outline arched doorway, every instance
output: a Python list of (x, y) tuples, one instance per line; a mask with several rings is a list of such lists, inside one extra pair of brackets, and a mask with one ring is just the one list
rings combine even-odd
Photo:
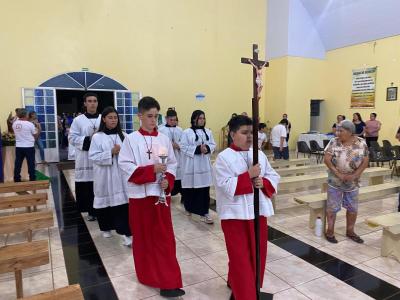
[(23, 104), (28, 111), (35, 111), (41, 124), (42, 130), (40, 137), (43, 142), (45, 150), (45, 160), (49, 162), (58, 162), (60, 159), (59, 150), (62, 136), (60, 135), (58, 123), (58, 116), (62, 113), (66, 113), (79, 112), (82, 101), (82, 95), (89, 90), (98, 93), (99, 97), (99, 111), (106, 106), (113, 105), (117, 110), (120, 116), (120, 120), (123, 130), (129, 134), (138, 127), (137, 106), (139, 100), (141, 96), (139, 92), (133, 92), (128, 90), (125, 86), (113, 79), (98, 73), (84, 71), (80, 72), (71, 72), (58, 75), (44, 82), (35, 88), (22, 88)]

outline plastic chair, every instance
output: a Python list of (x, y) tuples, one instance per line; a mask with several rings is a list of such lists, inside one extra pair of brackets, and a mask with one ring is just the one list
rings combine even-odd
[(306, 157), (306, 153), (310, 159), (311, 155), (311, 151), (309, 147), (305, 141), (298, 141), (297, 144), (297, 159), (299, 154), (299, 153), (303, 153), (303, 156)]
[(322, 161), (324, 153), (324, 149), (323, 148), (319, 146), (318, 142), (314, 140), (311, 140), (310, 142), (310, 146), (311, 154), (313, 154), (315, 155), (317, 159), (317, 163), (320, 163), (320, 159)]

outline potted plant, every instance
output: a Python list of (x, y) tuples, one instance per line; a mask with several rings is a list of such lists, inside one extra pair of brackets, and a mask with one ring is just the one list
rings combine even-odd
[(13, 133), (7, 132), (3, 132), (2, 135), (2, 146), (15, 146), (15, 135)]

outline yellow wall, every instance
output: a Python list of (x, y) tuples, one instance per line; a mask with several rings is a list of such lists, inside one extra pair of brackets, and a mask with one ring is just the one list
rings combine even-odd
[(310, 124), (310, 99), (326, 99), (325, 70), (325, 62), (321, 60), (295, 57), (285, 57), (271, 60), (269, 70), (268, 68), (265, 113), (270, 122), (271, 126), (275, 125), (282, 119), (282, 114), (287, 113), (292, 126), (291, 136), (289, 146), (290, 148), (294, 149), (297, 138), (300, 133), (308, 131)]
[[(101, 73), (118, 81), (130, 89), (154, 96), (160, 101), (163, 113), (169, 106), (175, 106), (180, 116), (181, 126), (188, 126), (191, 113), (194, 109), (202, 109), (206, 111), (209, 126), (218, 138), (220, 128), (224, 126), (233, 112), (251, 111), (251, 68), (240, 64), (240, 56), (251, 56), (251, 43), (258, 43), (263, 50), (265, 43), (266, 5), (264, 0), (241, 1), (237, 0), (172, 0), (168, 1), (110, 0), (66, 0), (12, 1), (3, 1), (0, 13), (0, 66), (0, 81), (4, 87), (0, 90), (1, 111), (0, 118), (3, 129), (8, 112), (21, 105), (21, 87), (33, 87), (58, 74), (71, 71), (78, 71), (87, 66), (91, 71)], [(196, 92), (206, 93), (206, 100), (202, 103), (194, 102)]]
[[(287, 57), (271, 60), (267, 73), (267, 80), (265, 94), (266, 99), (264, 110), (267, 117), (273, 125), (277, 123), (284, 112), (288, 113), (289, 119), (292, 123), (291, 146), (293, 150), (299, 133), (309, 131), (310, 117), (310, 99), (325, 99), (326, 118), (324, 124), (324, 131), (329, 132), (337, 114), (344, 114), (347, 118), (351, 118), (354, 112), (360, 112), (364, 119), (368, 119), (371, 112), (376, 112), (379, 119), (383, 124), (380, 134), (380, 140), (387, 139), (395, 143), (394, 135), (400, 123), (400, 101), (386, 102), (386, 89), (392, 81), (395, 86), (400, 86), (400, 35), (372, 42), (343, 48), (327, 52), (326, 60), (322, 60), (294, 57)], [(352, 70), (372, 66), (378, 66), (375, 105), (375, 109), (350, 109), (350, 103), (352, 79)]]
[[(396, 142), (394, 136), (400, 124), (400, 99), (396, 101), (386, 101), (386, 89), (392, 81), (395, 86), (400, 86), (400, 78), (399, 74), (400, 66), (400, 36), (395, 36), (374, 42), (366, 43), (354, 46), (331, 51), (327, 53), (327, 61), (329, 66), (328, 79), (328, 112), (328, 116), (331, 123), (335, 120), (336, 115), (342, 112), (349, 119), (354, 112), (359, 112), (362, 116), (364, 120), (369, 118), (370, 112), (376, 112), (378, 116), (377, 119), (383, 123), (380, 135), (380, 141), (387, 139), (393, 143)], [(352, 69), (360, 69), (372, 66), (378, 66), (375, 101), (375, 109), (350, 109), (350, 101), (352, 77)]]
[(265, 97), (264, 108), (265, 122), (268, 122), (269, 127), (273, 127), (281, 118), (283, 113), (286, 112), (287, 102), (287, 87), (286, 89), (288, 68), (288, 57), (283, 57), (269, 61), (269, 67), (266, 69), (265, 74), (266, 82), (264, 88), (264, 93)]

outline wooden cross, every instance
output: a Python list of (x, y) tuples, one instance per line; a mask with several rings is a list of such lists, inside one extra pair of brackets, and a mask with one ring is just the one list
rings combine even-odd
[[(257, 70), (253, 66), (253, 89), (252, 108), (253, 130), (253, 165), (258, 163), (258, 137), (259, 115), (259, 107), (258, 102), (259, 98), (258, 91), (258, 86), (256, 82), (257, 76)], [(258, 54), (259, 52), (257, 44), (253, 44), (253, 58), (249, 59), (250, 58), (241, 58), (241, 63), (247, 64), (254, 65), (258, 68), (268, 67), (269, 66), (268, 62), (262, 61), (258, 59)]]
[(241, 63), (248, 64), (249, 64), (253, 66), (253, 94), (254, 98), (258, 99), (262, 96), (260, 94), (262, 87), (262, 69), (269, 66), (269, 63), (258, 59), (258, 52), (259, 54), (258, 46), (257, 44), (253, 44), (253, 58), (241, 58)]
[[(256, 81), (258, 75), (256, 71), (260, 71), (264, 67), (269, 65), (268, 62), (262, 61), (258, 59), (258, 54), (259, 52), (257, 44), (253, 44), (253, 58), (241, 58), (241, 63), (248, 64), (252, 65), (253, 69), (253, 88), (252, 109), (253, 131), (253, 165), (256, 165), (258, 162), (258, 137), (259, 115), (259, 101), (260, 96), (258, 90), (259, 86)], [(254, 188), (254, 224), (255, 228), (256, 260), (256, 280), (255, 285), (257, 296), (257, 300), (272, 299), (272, 294), (264, 293), (260, 291), (260, 249), (259, 245), (260, 243), (259, 220), (259, 189)]]

